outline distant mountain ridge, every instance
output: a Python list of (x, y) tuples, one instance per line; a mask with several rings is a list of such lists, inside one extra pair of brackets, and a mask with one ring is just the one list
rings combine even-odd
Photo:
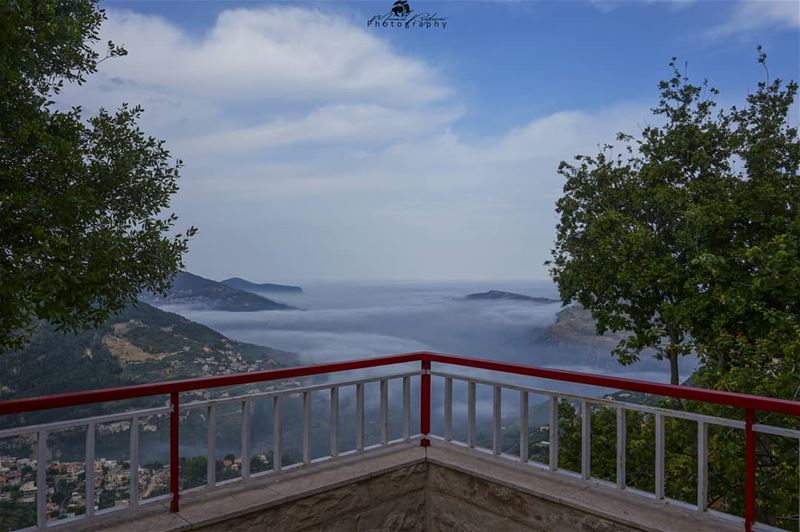
[(255, 283), (239, 277), (233, 277), (219, 282), (225, 285), (236, 289), (253, 292), (295, 293), (302, 293), (303, 289), (298, 286), (286, 285), (271, 283)]
[[(173, 313), (163, 311), (145, 303), (130, 307), (98, 328), (82, 331), (76, 334), (63, 334), (48, 324), (43, 324), (25, 349), (0, 354), (0, 400), (198, 377), (264, 370), (298, 364), (297, 354), (233, 340), (205, 326)], [(112, 403), (71, 408), (68, 413), (71, 418), (97, 414)], [(36, 421), (52, 420), (47, 411), (27, 416)], [(163, 403), (163, 396), (139, 401), (146, 406)], [(41, 371), (49, 367), (53, 371)]]
[(488, 290), (490, 291), (470, 294), (465, 297), (466, 300), (504, 300), (525, 301), (548, 304), (558, 302), (558, 300), (542, 297), (529, 296), (510, 292), (495, 290)]
[(293, 307), (244, 290), (237, 289), (219, 282), (204, 278), (188, 272), (180, 272), (175, 277), (171, 288), (166, 297), (150, 293), (144, 293), (140, 296), (141, 300), (154, 306), (167, 305), (185, 305), (196, 309), (219, 310), (237, 312), (272, 310), (289, 310)]
[[(21, 350), (0, 354), (0, 399), (5, 399), (123, 385), (262, 370), (298, 362), (295, 354), (230, 339), (208, 327), (173, 313), (163, 311), (140, 301), (109, 320), (99, 328), (82, 331), (76, 334), (63, 334), (48, 324), (42, 324), (28, 346)], [(40, 370), (44, 365), (59, 369), (45, 374)], [(48, 384), (47, 377), (54, 381)]]

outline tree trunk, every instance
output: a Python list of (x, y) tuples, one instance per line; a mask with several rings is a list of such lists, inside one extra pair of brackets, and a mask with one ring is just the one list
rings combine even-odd
[(680, 345), (683, 339), (683, 334), (673, 326), (667, 325), (667, 330), (670, 340), (670, 345), (666, 348), (670, 364), (671, 384), (676, 385), (680, 384), (678, 361), (680, 353)]
[(676, 385), (680, 384), (678, 360), (679, 354), (678, 356), (677, 350), (671, 350), (669, 357), (671, 377), (671, 384)]

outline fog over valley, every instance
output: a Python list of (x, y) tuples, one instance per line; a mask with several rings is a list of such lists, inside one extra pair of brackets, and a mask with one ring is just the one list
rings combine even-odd
[[(548, 281), (507, 282), (461, 282), (305, 283), (302, 293), (264, 293), (269, 297), (299, 310), (243, 312), (200, 310), (173, 305), (161, 307), (211, 327), (233, 339), (297, 353), (303, 363), (317, 363), (362, 358), (422, 350), (426, 350), (536, 365), (615, 375), (661, 382), (669, 382), (668, 364), (644, 355), (639, 363), (627, 367), (619, 365), (604, 349), (608, 341), (592, 346), (553, 341), (547, 337), (548, 330), (556, 321), (562, 304), (506, 299), (464, 299), (469, 294), (497, 290), (530, 296), (558, 299), (557, 288)], [(695, 363), (688, 358), (683, 362), (682, 377), (688, 377)], [(603, 393), (603, 389), (586, 389), (592, 393)]]

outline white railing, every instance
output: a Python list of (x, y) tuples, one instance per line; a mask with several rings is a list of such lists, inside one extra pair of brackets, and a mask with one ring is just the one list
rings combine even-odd
[[(430, 437), (469, 449), (505, 458), (511, 461), (572, 476), (577, 473), (559, 467), (559, 405), (562, 400), (574, 401), (579, 405), (581, 450), (579, 478), (653, 499), (664, 500), (676, 505), (744, 523), (744, 519), (708, 508), (708, 427), (714, 425), (744, 430), (746, 422), (737, 420), (614, 400), (465, 376), (446, 372), (432, 371), (431, 376), (443, 379), (444, 396), (443, 413), (444, 423), (443, 434)], [(697, 423), (697, 502), (693, 504), (665, 497), (665, 418), (685, 419)], [(627, 471), (626, 466), (627, 438), (626, 411), (638, 412), (653, 415), (655, 430), (654, 469), (655, 491), (651, 492), (631, 488), (626, 484)], [(591, 407), (596, 406), (616, 409), (616, 483), (591, 476)], [(529, 398), (532, 393), (549, 398), (548, 463), (536, 462), (529, 458)], [(501, 451), (502, 395), (503, 389), (520, 393), (517, 423), (519, 430), (519, 455), (510, 455)], [(476, 445), (476, 388), (479, 384), (492, 388), (491, 448)], [(467, 441), (458, 441), (453, 438), (453, 381), (465, 382), (467, 387)], [(800, 460), (800, 430), (755, 423), (752, 428), (756, 432), (798, 440), (798, 456)], [(765, 530), (780, 530), (760, 523), (758, 527)], [(800, 499), (797, 507), (800, 513)]]
[[(483, 454), (492, 455), (523, 467), (532, 467), (573, 476), (635, 494), (686, 507), (688, 503), (672, 500), (665, 494), (665, 420), (671, 417), (697, 423), (697, 499), (690, 507), (702, 512), (711, 512), (740, 522), (744, 520), (708, 509), (708, 427), (718, 426), (747, 431), (746, 421), (736, 420), (576, 394), (432, 370), (428, 358), (438, 356), (423, 353), (391, 358), (387, 364), (404, 363), (409, 359), (422, 361), (422, 370), (411, 371), (312, 385), (297, 386), (177, 404), (177, 393), (170, 390), (173, 408), (163, 407), (1, 430), (0, 439), (32, 435), (36, 440), (36, 527), (40, 529), (64, 525), (123, 508), (97, 509), (95, 503), (96, 428), (105, 423), (130, 421), (130, 493), (127, 507), (131, 508), (172, 497), (174, 504), (181, 493), (208, 491), (239, 480), (277, 474), (368, 451), (418, 439), (426, 446), (431, 438)], [(179, 413), (171, 418), (173, 434), (177, 434), (177, 423), (197, 410), (206, 417), (206, 485), (183, 490), (173, 483), (178, 474), (170, 476), (173, 494), (143, 498), (139, 491), (141, 421), (148, 417)], [(85, 428), (85, 515), (49, 521), (47, 511), (47, 436), (59, 430)], [(654, 472), (655, 488), (649, 493), (631, 488), (626, 484), (627, 468), (626, 414), (629, 410), (652, 415), (655, 427)], [(616, 479), (613, 483), (593, 476), (591, 465), (592, 409), (599, 407), (616, 409)], [(220, 406), (238, 406), (241, 412), (241, 465), (237, 478), (220, 481), (217, 477), (217, 417)], [(577, 402), (580, 419), (580, 454), (579, 473), (559, 467), (559, 404), (563, 401)], [(272, 400), (272, 468), (266, 471), (252, 472), (254, 403)], [(297, 463), (289, 465), (282, 463), (285, 403), (288, 397), (302, 398), (302, 459)], [(549, 404), (548, 463), (538, 462), (530, 457), (529, 416), (532, 395), (544, 397)], [(328, 418), (330, 434), (328, 454), (314, 459), (312, 448), (312, 421), (315, 414), (313, 397), (327, 391), (330, 403)], [(519, 452), (514, 455), (504, 453), (502, 446), (503, 391), (517, 392), (518, 399), (516, 423), (519, 430)], [(355, 420), (347, 424), (355, 430), (355, 446), (340, 452), (340, 396), (343, 388), (355, 388)], [(491, 425), (491, 447), (478, 446), (477, 420), (478, 416), (477, 385), (491, 387)], [(379, 384), (377, 444), (367, 446), (365, 436), (365, 386), (371, 383)], [(454, 439), (453, 382), (466, 383), (466, 440)], [(431, 377), (443, 384), (443, 434), (430, 435)], [(401, 380), (402, 435), (392, 441), (389, 428), (390, 402), (389, 383)], [(420, 433), (412, 433), (411, 381), (419, 376), (420, 394)], [(800, 440), (800, 431), (762, 424), (750, 424), (755, 432)], [(336, 363), (347, 371), (380, 365), (371, 361)], [(299, 368), (277, 371), (296, 375), (324, 374), (321, 368)], [(200, 385), (168, 384), (164, 386), (184, 386), (184, 390), (203, 389)], [(170, 445), (178, 457), (177, 439), (170, 436)], [(482, 361), (481, 365), (494, 372), (495, 363)], [(176, 460), (172, 461), (169, 472), (177, 472)], [(465, 366), (475, 366), (469, 359), (460, 359)], [(439, 356), (446, 359), (442, 364), (452, 364), (453, 357)], [(580, 377), (588, 382), (596, 377)], [(549, 375), (552, 370), (540, 370)]]
[[(240, 480), (274, 474), (404, 442), (409, 442), (421, 436), (411, 432), (411, 378), (420, 375), (419, 370), (382, 376), (258, 392), (245, 395), (181, 403), (180, 410), (182, 417), (195, 410), (204, 410), (207, 422), (206, 485), (182, 490), (181, 494), (211, 490)], [(142, 499), (139, 492), (140, 444), (140, 419), (147, 417), (170, 414), (170, 406), (121, 413), (0, 430), (0, 440), (24, 436), (34, 436), (36, 440), (36, 528), (40, 529), (71, 524), (100, 515), (167, 499), (170, 494)], [(84, 474), (85, 515), (49, 520), (47, 513), (47, 458), (49, 454), (47, 439), (54, 431), (86, 428)], [(94, 503), (96, 496), (95, 490), (96, 434), (98, 425), (121, 421), (130, 421), (130, 472), (128, 505), (99, 510)], [(220, 406), (237, 404), (241, 407), (241, 468), (238, 478), (221, 481), (216, 480), (216, 460), (217, 411)], [(252, 457), (252, 414), (254, 401), (271, 399), (273, 404), (272, 470), (251, 473), (250, 464)], [(282, 463), (283, 447), (283, 400), (290, 397), (302, 396), (302, 462), (286, 466)], [(312, 417), (312, 393), (328, 390), (330, 399), (330, 450), (328, 456), (312, 459), (311, 423)], [(356, 408), (355, 433), (355, 448), (340, 452), (339, 433), (340, 389), (355, 386)], [(365, 384), (379, 383), (379, 441), (376, 445), (365, 446)], [(402, 437), (389, 440), (389, 382), (394, 380), (402, 381)]]

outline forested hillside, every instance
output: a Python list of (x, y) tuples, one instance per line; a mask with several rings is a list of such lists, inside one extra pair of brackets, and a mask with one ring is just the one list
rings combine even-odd
[[(296, 363), (294, 354), (232, 340), (203, 325), (140, 302), (109, 321), (98, 329), (72, 334), (62, 334), (44, 323), (25, 349), (0, 355), (0, 400), (184, 378), (261, 370)], [(85, 412), (77, 413), (78, 408), (71, 409), (70, 417), (98, 412), (96, 407), (82, 407)]]

